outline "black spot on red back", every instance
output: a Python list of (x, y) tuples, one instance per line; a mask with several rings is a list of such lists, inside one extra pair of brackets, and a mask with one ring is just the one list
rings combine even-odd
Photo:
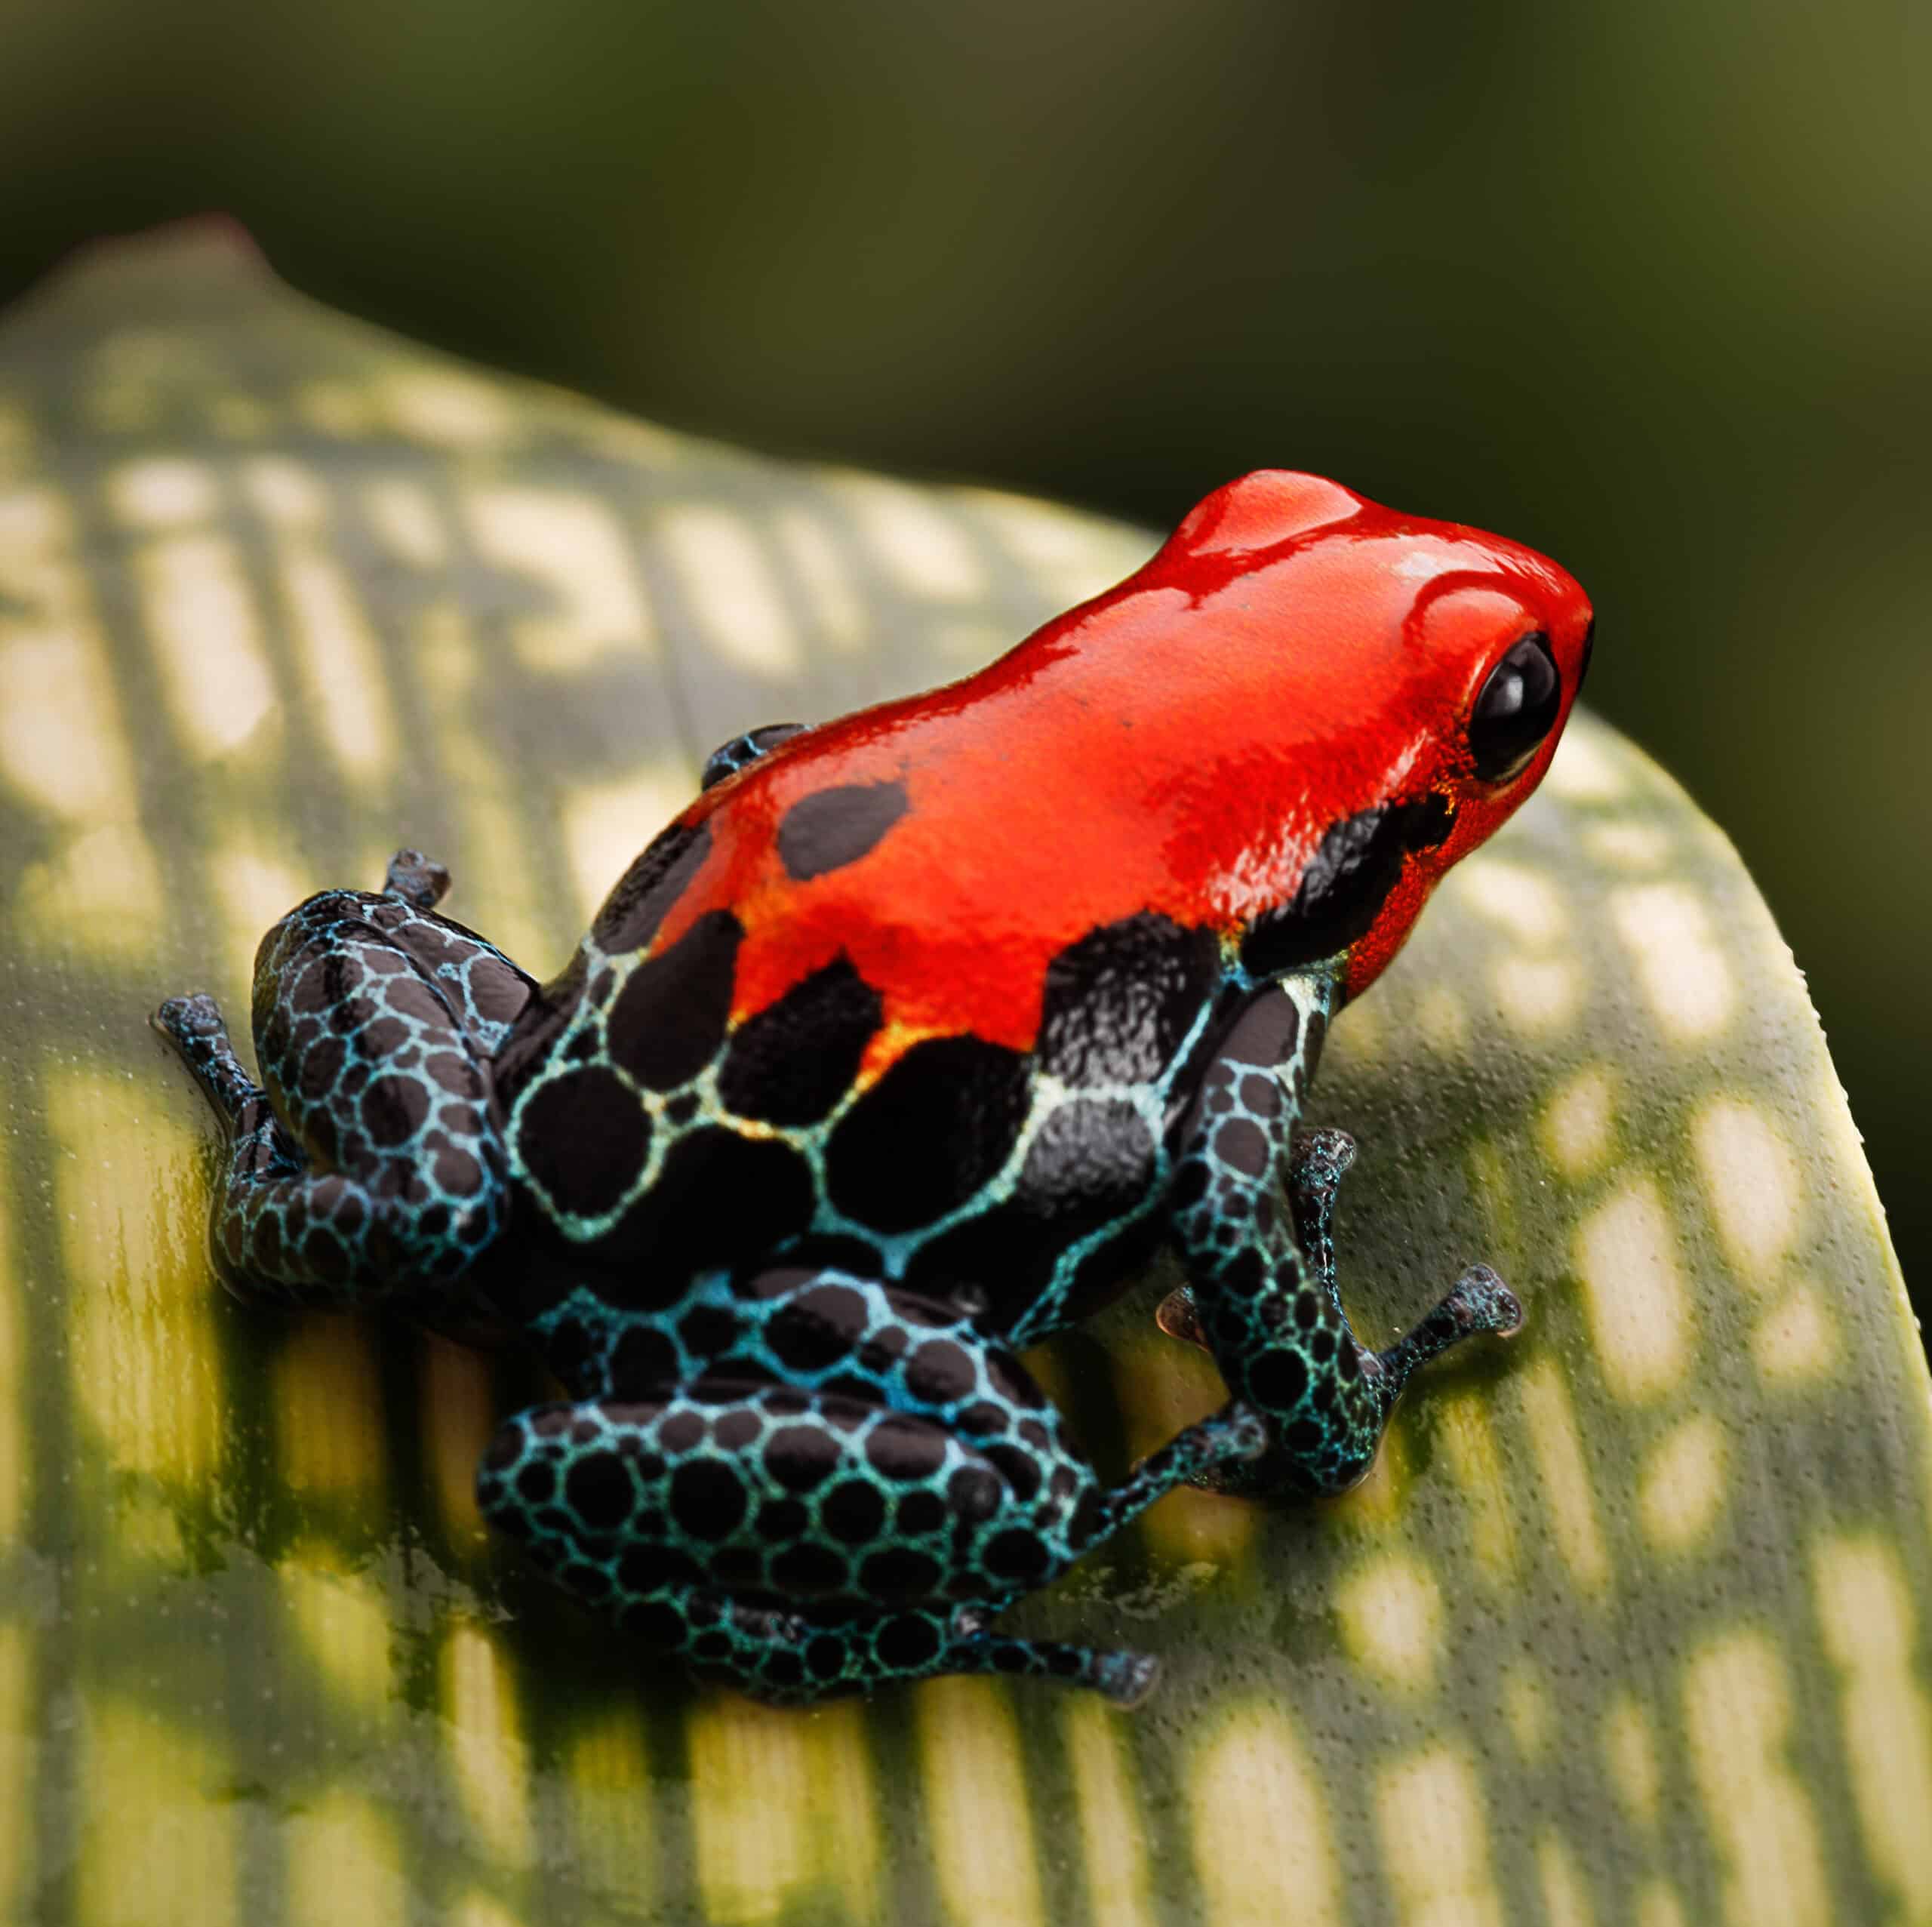
[(647, 947), (664, 917), (709, 854), (712, 835), (706, 823), (691, 826), (673, 823), (651, 842), (617, 885), (598, 913), (591, 933), (605, 952), (620, 953), (636, 951)]
[(730, 1268), (777, 1251), (803, 1230), (814, 1207), (814, 1192), (810, 1168), (801, 1155), (780, 1141), (743, 1138), (724, 1126), (709, 1125), (688, 1131), (672, 1144), (650, 1190), (591, 1250), (611, 1267), (598, 1289), (608, 1303), (625, 1308), (659, 1309), (698, 1271), (712, 1267)]
[(866, 1045), (879, 1027), (883, 1010), (879, 995), (843, 956), (806, 977), (764, 1010), (744, 1021), (732, 1035), (719, 1075), (718, 1095), (727, 1109), (741, 1116), (787, 1125), (804, 1125), (823, 1119), (849, 1089)]
[(1075, 1085), (1155, 1081), (1178, 1051), (1211, 992), (1220, 967), (1217, 943), (1211, 931), (1186, 928), (1164, 916), (1145, 912), (1094, 930), (1055, 957), (1048, 967), (1037, 1052), (1042, 1067)]
[(837, 786), (810, 793), (792, 805), (779, 823), (776, 847), (787, 872), (795, 881), (804, 882), (844, 867), (869, 853), (904, 813), (909, 800), (903, 783), (895, 781)]
[(596, 1217), (614, 1208), (639, 1176), (649, 1151), (651, 1128), (648, 1116), (635, 1093), (607, 1068), (590, 1067), (571, 1070), (538, 1086), (518, 1109), (515, 1128), (516, 1148), (528, 1174), (564, 1213)]
[(1014, 1147), (1029, 1107), (1029, 1071), (1022, 1054), (971, 1036), (926, 1039), (909, 1049), (844, 1117), (832, 1135), (825, 1159), (829, 1191), (838, 1210), (858, 1222), (888, 1231), (916, 1229), (963, 1204), (1001, 1168)]
[(614, 1060), (650, 1088), (667, 1091), (691, 1080), (709, 1063), (722, 1043), (730, 1013), (737, 951), (743, 932), (737, 919), (727, 910), (714, 910), (701, 916), (668, 950), (648, 959), (632, 973), (607, 1015), (608, 1049)]
[(1049, 1113), (1034, 1139), (1021, 1170), (1015, 1196), (1057, 1242), (1084, 1234), (1130, 1211), (1143, 1200), (1154, 1179), (1156, 1149), (1153, 1134), (1134, 1107), (1122, 1099), (1069, 1101)]
[[(941, 1300), (968, 1285), (983, 1288), (989, 1302), (978, 1322), (988, 1331), (1009, 1330), (1036, 1307), (1067, 1245), (1145, 1205), (1158, 1174), (1154, 1134), (1134, 1107), (1122, 1100), (1091, 1099), (1066, 1102), (1048, 1114), (1034, 1137), (1011, 1197), (921, 1245), (904, 1273), (908, 1288)], [(1126, 1261), (1150, 1248), (1143, 1241), (1119, 1249), (1121, 1261), (1082, 1266), (1084, 1296), (1090, 1304), (1104, 1301), (1124, 1278)]]

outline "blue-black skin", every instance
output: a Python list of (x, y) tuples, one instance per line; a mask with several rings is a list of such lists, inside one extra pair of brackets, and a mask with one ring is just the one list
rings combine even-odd
[[(1002, 1636), (989, 1623), (1180, 1482), (1258, 1495), (1336, 1493), (1362, 1476), (1410, 1372), (1468, 1334), (1514, 1330), (1521, 1311), (1493, 1272), (1474, 1267), (1413, 1333), (1380, 1353), (1356, 1341), (1337, 1296), (1328, 1214), (1353, 1147), (1340, 1132), (1294, 1131), (1334, 1007), (1342, 957), (1263, 971), (1256, 952), (1144, 915), (1092, 933), (1058, 960), (1032, 1053), (950, 1039), (885, 1100), (846, 1085), (801, 1105), (795, 1090), (847, 1048), (863, 985), (820, 983), (750, 1057), (724, 1028), (731, 971), (694, 1020), (687, 969), (679, 1032), (624, 1088), (645, 1119), (584, 1104), (613, 1059), (614, 1022), (685, 870), (675, 827), (634, 866), (565, 975), (543, 989), (482, 937), (435, 913), (448, 876), (414, 851), (398, 853), (380, 894), (334, 891), (310, 898), (269, 931), (257, 956), (252, 1017), (264, 1088), (248, 1079), (206, 996), (172, 999), (156, 1015), (215, 1106), (230, 1149), (211, 1227), (214, 1267), (238, 1295), (315, 1307), (388, 1304), (441, 1330), (534, 1341), (569, 1394), (505, 1424), (479, 1469), (481, 1507), (565, 1587), (662, 1648), (768, 1701), (800, 1701), (942, 1673), (1010, 1672), (1075, 1681), (1131, 1704), (1153, 1684), (1148, 1656)], [(1210, 1346), (1233, 1396), (1111, 1488), (1102, 1486), (1016, 1353), (1115, 1297), (1163, 1239), (1178, 1251), (1189, 1281), (1161, 1310), (1166, 1328)], [(707, 787), (783, 739), (783, 726), (734, 739), (706, 765)], [(925, 1157), (927, 1141), (971, 1147), (971, 1188)], [(703, 919), (669, 953), (705, 942)]]

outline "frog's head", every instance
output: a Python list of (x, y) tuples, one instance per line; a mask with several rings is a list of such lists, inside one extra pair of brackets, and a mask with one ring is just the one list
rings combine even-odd
[(1401, 947), (1433, 885), (1451, 865), (1490, 836), (1533, 792), (1549, 766), (1589, 662), (1593, 624), (1589, 602), (1567, 571), (1522, 545), (1464, 526), (1397, 514), (1323, 478), (1271, 470), (1247, 476), (1210, 496), (1183, 522), (1151, 568), (1246, 639), (1251, 682), (1243, 697), (1264, 725), (1245, 734), (1253, 755), (1243, 792), (1289, 820), (1296, 846), (1292, 894), (1259, 919), (1251, 940), (1257, 968), (1276, 970), (1338, 956), (1346, 993), (1365, 988)]

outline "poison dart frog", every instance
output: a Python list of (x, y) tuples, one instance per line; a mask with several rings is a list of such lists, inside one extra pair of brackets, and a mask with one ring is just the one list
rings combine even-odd
[[(251, 1081), (206, 995), (173, 999), (156, 1015), (219, 1113), (229, 1148), (211, 1231), (214, 1267), (236, 1293), (312, 1307), (387, 1303), (430, 1325), (534, 1345), (567, 1395), (509, 1418), (481, 1462), (481, 1509), (567, 1590), (666, 1651), (771, 1701), (804, 1701), (931, 1674), (997, 1672), (1073, 1681), (1131, 1704), (1154, 1681), (1149, 1656), (1006, 1636), (992, 1621), (1182, 1482), (1256, 1496), (1334, 1494), (1362, 1476), (1411, 1374), (1466, 1336), (1515, 1329), (1521, 1308), (1493, 1270), (1474, 1266), (1407, 1335), (1379, 1352), (1357, 1341), (1337, 1296), (1329, 1217), (1353, 1147), (1342, 1132), (1295, 1128), (1331, 1018), (1388, 965), (1441, 876), (1515, 811), (1546, 771), (1590, 657), (1591, 608), (1567, 573), (1513, 541), (1383, 509), (1330, 480), (1262, 471), (1210, 495), (1140, 570), (960, 682), (819, 726), (758, 728), (712, 756), (698, 796), (620, 879), (565, 969), (541, 984), (480, 935), (436, 913), (448, 873), (405, 850), (380, 891), (313, 895), (269, 931), (257, 956), (252, 1013), (262, 1085)], [(1115, 1299), (1164, 1244), (1187, 1278), (1159, 1316), (1217, 1360), (1231, 1399), (1109, 1487), (1091, 1468), (1018, 1353)]]

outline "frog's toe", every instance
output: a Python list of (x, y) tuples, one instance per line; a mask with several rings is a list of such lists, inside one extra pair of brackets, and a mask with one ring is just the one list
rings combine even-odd
[(211, 1039), (223, 1035), (226, 1027), (214, 999), (207, 992), (198, 991), (167, 999), (149, 1017), (150, 1027), (171, 1041), (184, 1045), (198, 1039)]
[(400, 898), (417, 910), (426, 912), (435, 906), (449, 890), (451, 878), (448, 869), (419, 850), (408, 847), (397, 851), (388, 865), (384, 885), (385, 893)]
[(1258, 1458), (1269, 1448), (1270, 1437), (1267, 1422), (1261, 1413), (1252, 1407), (1238, 1401), (1231, 1402), (1221, 1415), (1225, 1427), (1218, 1444), (1217, 1462), (1229, 1464), (1248, 1464)]
[(1296, 1134), (1293, 1146), (1295, 1159), (1313, 1176), (1318, 1176), (1331, 1184), (1337, 1184), (1357, 1159), (1358, 1147), (1355, 1137), (1346, 1131), (1334, 1127), (1317, 1127)]
[(1444, 1304), (1455, 1309), (1467, 1332), (1509, 1336), (1520, 1330), (1525, 1319), (1522, 1304), (1494, 1271), (1485, 1264), (1472, 1265), (1459, 1279)]
[(1144, 1703), (1159, 1683), (1161, 1669), (1158, 1659), (1152, 1655), (1120, 1649), (1101, 1654), (1095, 1663), (1091, 1684), (1109, 1701), (1124, 1710), (1133, 1710)]
[(1155, 1322), (1161, 1330), (1170, 1337), (1209, 1350), (1209, 1341), (1200, 1320), (1197, 1301), (1191, 1286), (1183, 1284), (1169, 1293), (1156, 1309)]

